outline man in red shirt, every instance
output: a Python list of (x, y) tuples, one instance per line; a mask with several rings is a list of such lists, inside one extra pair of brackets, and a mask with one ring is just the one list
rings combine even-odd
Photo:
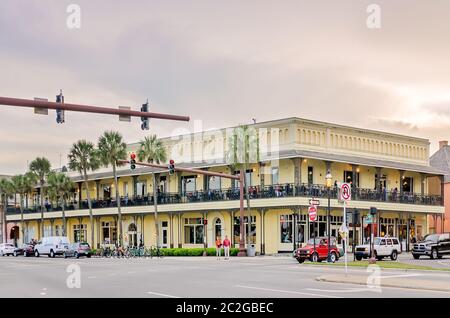
[(231, 243), (230, 240), (229, 240), (227, 235), (226, 234), (224, 241), (223, 240), (224, 253), (225, 259), (229, 259), (230, 255), (230, 247)]

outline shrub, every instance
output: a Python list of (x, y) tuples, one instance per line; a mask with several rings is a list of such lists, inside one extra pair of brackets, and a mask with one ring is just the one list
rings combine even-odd
[[(204, 248), (162, 248), (161, 251), (164, 257), (165, 256), (203, 256), (203, 254), (205, 250)], [(207, 248), (206, 250), (207, 256), (215, 256), (216, 254), (216, 249), (214, 248)], [(239, 250), (238, 248), (231, 248), (230, 251), (230, 256), (235, 256), (238, 254)], [(224, 253), (223, 248), (221, 254), (223, 257)]]

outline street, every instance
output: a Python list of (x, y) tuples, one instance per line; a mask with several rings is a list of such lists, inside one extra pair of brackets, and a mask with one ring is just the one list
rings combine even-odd
[[(344, 273), (344, 268), (339, 266), (312, 266), (307, 263), (300, 265), (294, 258), (283, 256), (223, 259), (219, 261), (214, 257), (168, 257), (161, 259), (128, 259), (86, 258), (80, 259), (48, 258), (0, 257), (0, 297), (62, 297), (66, 298), (75, 297), (168, 297), (173, 298), (184, 297), (233, 298), (237, 297), (264, 298), (292, 297), (297, 298), (320, 297), (329, 298), (352, 297), (450, 297), (450, 292), (398, 288), (382, 287), (380, 293), (362, 285), (320, 282), (315, 278), (325, 274)], [(412, 276), (442, 283), (446, 281), (450, 284), (450, 273), (435, 271), (416, 271), (382, 270), (382, 276), (408, 280)], [(70, 289), (67, 282), (69, 276), (75, 275), (67, 269), (80, 269), (80, 289), (72, 284)], [(349, 268), (349, 275), (355, 274), (368, 275), (365, 268)]]

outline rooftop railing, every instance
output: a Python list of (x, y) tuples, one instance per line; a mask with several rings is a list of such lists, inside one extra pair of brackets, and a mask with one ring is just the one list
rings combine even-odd
[[(330, 198), (336, 199), (338, 195), (338, 189), (334, 186), (329, 189), (324, 185), (310, 184), (303, 184), (297, 185), (289, 183), (287, 184), (282, 184), (262, 186), (249, 186), (248, 191), (250, 199), (280, 198), (287, 197), (296, 197), (327, 198), (330, 190)], [(423, 195), (407, 192), (401, 193), (395, 190), (382, 190), (359, 188), (352, 188), (352, 200), (394, 203), (399, 203), (425, 205), (442, 205), (442, 200), (441, 196), (433, 195)], [(213, 189), (205, 191), (190, 191), (182, 193), (159, 193), (157, 197), (158, 204), (174, 204), (200, 202), (215, 202), (222, 201), (239, 200), (239, 188), (229, 188), (225, 189)], [(133, 206), (141, 206), (154, 205), (153, 194), (148, 194), (143, 196), (123, 196), (120, 198), (122, 207)], [(92, 209), (117, 207), (116, 199), (112, 198), (105, 199), (92, 199)], [(74, 201), (66, 203), (65, 210), (89, 209), (87, 199), (80, 202)], [(62, 206), (48, 203), (44, 205), (46, 211), (62, 211)], [(40, 206), (38, 206), (24, 208), (24, 213), (33, 213), (40, 212)], [(18, 207), (7, 207), (7, 214), (20, 214), (20, 208)]]

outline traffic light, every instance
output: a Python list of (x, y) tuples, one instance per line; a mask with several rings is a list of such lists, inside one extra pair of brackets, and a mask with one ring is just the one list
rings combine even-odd
[[(58, 124), (66, 122), (65, 121), (65, 117), (64, 110), (58, 109), (56, 109), (56, 120)], [(60, 94), (58, 95), (56, 95), (56, 103), (64, 103), (64, 97), (62, 94), (62, 90), (60, 90)]]
[(136, 156), (133, 152), (130, 156), (130, 169), (133, 170), (136, 168)]
[[(149, 130), (149, 118), (147, 117), (141, 117), (142, 124), (141, 125), (141, 129), (144, 130)], [(142, 112), (148, 112), (149, 107), (148, 103), (148, 99), (147, 102), (144, 104), (142, 104), (141, 111)]]
[(171, 159), (169, 162), (168, 168), (169, 170), (169, 175), (173, 175), (175, 171), (174, 160)]

